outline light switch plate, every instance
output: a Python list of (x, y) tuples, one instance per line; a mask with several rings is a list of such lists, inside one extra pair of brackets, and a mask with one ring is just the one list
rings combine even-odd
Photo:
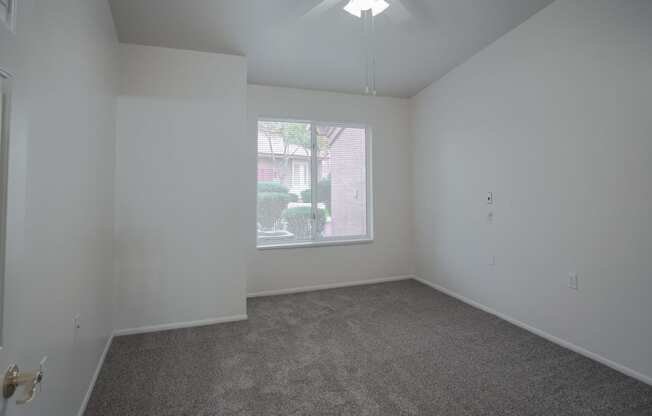
[(572, 272), (568, 274), (569, 280), (568, 287), (574, 290), (579, 290), (578, 274), (573, 272)]

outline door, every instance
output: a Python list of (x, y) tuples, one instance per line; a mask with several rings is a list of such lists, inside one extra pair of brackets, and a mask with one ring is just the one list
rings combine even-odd
[[(34, 305), (29, 305), (27, 294), (30, 288), (21, 287), (20, 270), (20, 258), (24, 226), (24, 198), (25, 192), (24, 171), (26, 164), (24, 134), (16, 134), (26, 115), (21, 113), (19, 106), (15, 106), (14, 91), (17, 82), (21, 58), (15, 30), (15, 0), (0, 0), (0, 379), (4, 379), (7, 370), (13, 365), (7, 385), (3, 384), (0, 399), (0, 415), (5, 416), (36, 414), (39, 410), (35, 409), (30, 396), (32, 392), (38, 393), (38, 385), (42, 378), (38, 373), (41, 351), (34, 355), (33, 348), (27, 346), (38, 344), (38, 334), (33, 334), (21, 324), (21, 315), (31, 309), (36, 312)], [(10, 399), (4, 399), (5, 393), (13, 393)]]

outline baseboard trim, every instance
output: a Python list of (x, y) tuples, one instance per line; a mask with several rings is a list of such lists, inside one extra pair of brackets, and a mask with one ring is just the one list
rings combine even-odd
[(370, 279), (348, 282), (343, 282), (327, 284), (308, 286), (297, 287), (285, 289), (264, 291), (249, 293), (246, 298), (251, 298), (271, 296), (290, 294), (323, 290), (348, 287), (390, 282), (396, 281), (407, 280), (415, 278), (415, 275), (404, 275), (402, 276), (396, 276), (381, 278)]
[(591, 351), (532, 326), (500, 312), (437, 284), (428, 281), (415, 275), (414, 280), (457, 299), (474, 307), (498, 317), (545, 339), (609, 367), (624, 374), (652, 386), (652, 377), (648, 376), (630, 368), (615, 362)]
[(108, 339), (103, 351), (100, 357), (89, 386), (87, 391), (84, 397), (77, 416), (83, 416), (85, 412), (91, 396), (98, 378), (106, 357), (112, 343), (114, 336), (115, 335), (111, 334)]
[(244, 314), (208, 319), (192, 321), (164, 324), (117, 330), (114, 333), (115, 336), (119, 336), (139, 334), (154, 332), (177, 329), (211, 325), (215, 324), (247, 320), (248, 316)]

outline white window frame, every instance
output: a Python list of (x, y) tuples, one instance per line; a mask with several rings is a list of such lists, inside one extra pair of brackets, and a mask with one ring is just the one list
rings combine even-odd
[(374, 239), (373, 203), (372, 140), (372, 130), (371, 126), (361, 123), (338, 122), (272, 117), (259, 117), (256, 122), (256, 142), (258, 138), (258, 123), (263, 122), (309, 123), (311, 127), (311, 158), (310, 162), (311, 194), (313, 213), (313, 221), (315, 221), (318, 215), (317, 193), (318, 175), (317, 139), (316, 125), (325, 125), (339, 127), (365, 129), (365, 163), (366, 185), (366, 234), (357, 236), (327, 237), (320, 237), (317, 232), (317, 227), (312, 227), (313, 232), (312, 239), (308, 241), (281, 243), (274, 243), (260, 246), (256, 235), (256, 246), (258, 250), (280, 249), (287, 248), (302, 248), (372, 243)]

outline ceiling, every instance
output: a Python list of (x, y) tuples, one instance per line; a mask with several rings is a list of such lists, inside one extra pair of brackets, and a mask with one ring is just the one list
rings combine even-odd
[[(364, 91), (365, 75), (361, 21), (342, 10), (346, 0), (316, 18), (301, 18), (320, 0), (110, 0), (120, 42), (248, 56), (248, 82), (258, 84), (357, 93)], [(402, 97), (412, 96), (553, 1), (551, 0), (403, 0), (413, 16), (399, 23), (388, 11), (376, 17), (377, 59), (376, 80), (378, 95)]]

